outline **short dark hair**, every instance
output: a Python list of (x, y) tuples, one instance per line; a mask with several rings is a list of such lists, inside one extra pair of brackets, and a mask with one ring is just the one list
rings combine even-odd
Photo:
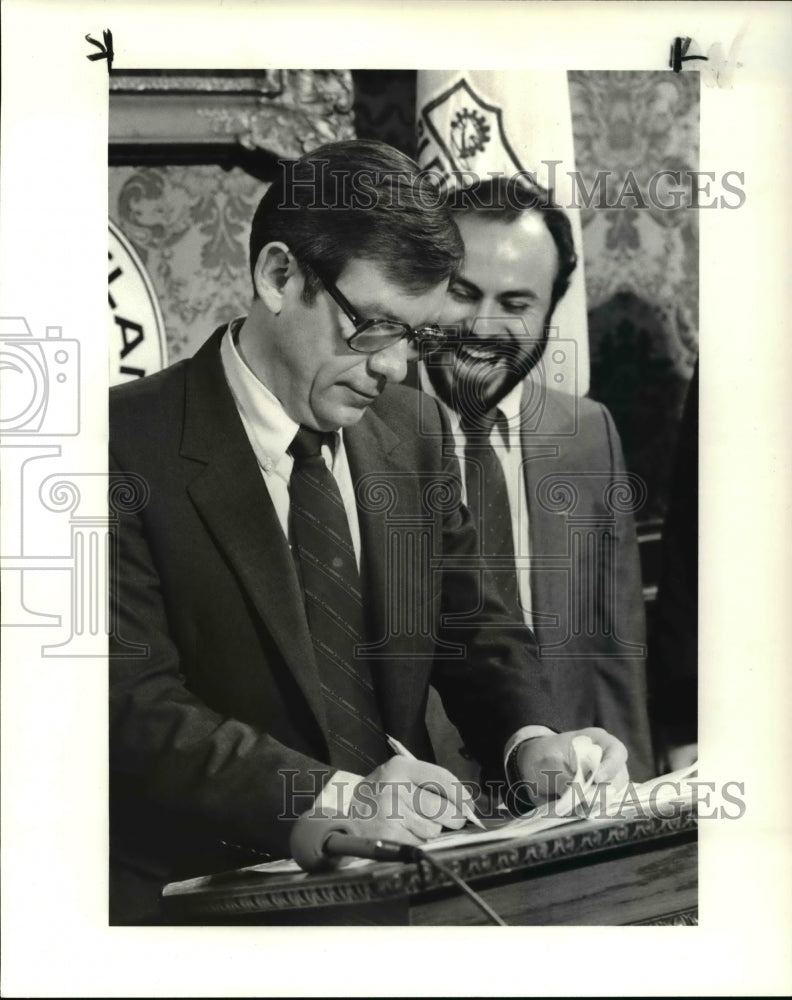
[(467, 187), (453, 190), (448, 198), (452, 211), (482, 214), (504, 223), (512, 223), (525, 211), (535, 211), (541, 214), (556, 246), (558, 257), (558, 269), (552, 286), (550, 303), (546, 323), (552, 315), (556, 306), (568, 289), (572, 275), (577, 265), (577, 258), (570, 220), (561, 207), (554, 200), (553, 191), (525, 178), (525, 173), (511, 177), (499, 175), (487, 177)]
[(250, 237), (250, 260), (251, 276), (262, 248), (271, 241), (283, 241), (293, 253), (305, 276), (304, 302), (312, 301), (319, 286), (315, 271), (334, 283), (350, 261), (363, 258), (381, 266), (391, 281), (411, 292), (422, 292), (451, 277), (459, 267), (464, 251), (462, 240), (445, 199), (438, 197), (428, 178), (410, 158), (385, 143), (372, 140), (351, 140), (324, 145), (298, 160), (281, 160), (281, 173), (262, 198), (254, 215)]

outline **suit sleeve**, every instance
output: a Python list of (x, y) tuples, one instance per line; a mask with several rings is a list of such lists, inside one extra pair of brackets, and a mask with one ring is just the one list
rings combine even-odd
[[(655, 774), (649, 718), (646, 672), (646, 624), (640, 558), (633, 514), (630, 508), (637, 505), (641, 497), (631, 494), (621, 442), (613, 418), (605, 406), (597, 404), (604, 423), (610, 455), (615, 531), (613, 606), (611, 610), (612, 629), (620, 648), (629, 643), (635, 651), (634, 655), (613, 655), (600, 661), (599, 697), (612, 699), (613, 705), (606, 717), (614, 721), (607, 726), (628, 746), (630, 775), (635, 780), (645, 780)], [(617, 502), (616, 497), (623, 495), (626, 500), (624, 504)]]
[[(283, 853), (287, 844), (291, 818), (310, 807), (312, 796), (306, 790), (319, 791), (334, 771), (326, 765), (293, 750), (249, 724), (213, 711), (187, 689), (180, 668), (179, 653), (171, 637), (158, 574), (139, 514), (119, 512), (114, 535), (110, 593), (114, 620), (110, 644), (110, 757), (113, 780), (133, 789), (136, 797), (209, 831), (222, 839), (270, 852)], [(124, 473), (110, 457), (111, 477), (123, 484)], [(295, 799), (288, 793), (296, 788), (303, 793)]]
[[(633, 514), (628, 511), (616, 510), (617, 571), (615, 619), (621, 637), (642, 646), (645, 640), (645, 616), (642, 593), (641, 566)], [(611, 477), (616, 491), (620, 490), (620, 483), (626, 484), (627, 471), (620, 439), (612, 417), (608, 410), (602, 405), (601, 411), (605, 426), (611, 461)]]
[(660, 752), (697, 741), (698, 623), (698, 364), (690, 385), (680, 426), (676, 458), (662, 540), (662, 569), (650, 655), (650, 691), (653, 723), (656, 728)]
[[(536, 724), (557, 730), (561, 728), (559, 715), (551, 699), (548, 678), (537, 656), (534, 635), (521, 621), (516, 623), (503, 603), (489, 574), (480, 564), (478, 535), (467, 508), (460, 502), (449, 511), (444, 521), (442, 553), (447, 566), (443, 569), (440, 638), (442, 642), (462, 647), (463, 655), (458, 658), (437, 657), (433, 669), (432, 682), (439, 692), (447, 715), (463, 737), (467, 750), (476, 758), (489, 775), (503, 775), (504, 750), (509, 739), (523, 726)], [(458, 482), (460, 474), (445, 416), (439, 409), (439, 417), (446, 435), (443, 474)]]

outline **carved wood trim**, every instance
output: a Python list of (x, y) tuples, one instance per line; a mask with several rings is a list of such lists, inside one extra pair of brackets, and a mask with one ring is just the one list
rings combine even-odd
[[(225, 874), (215, 883), (211, 877), (197, 890), (179, 892), (177, 884), (170, 885), (162, 901), (170, 914), (194, 917), (228, 917), (301, 907), (320, 907), (378, 901), (446, 888), (454, 884), (445, 875), (424, 865), (375, 864), (370, 866), (315, 875), (269, 876), (241, 870), (236, 879)], [(517, 870), (538, 869), (568, 859), (588, 859), (600, 854), (624, 852), (670, 838), (690, 839), (697, 829), (696, 812), (686, 808), (672, 816), (640, 818), (613, 821), (587, 820), (561, 828), (561, 832), (551, 830), (522, 840), (484, 845), (478, 850), (459, 848), (441, 854), (444, 864), (467, 881), (508, 874)]]
[(698, 917), (698, 907), (679, 911), (657, 918), (646, 920), (633, 922), (629, 926), (698, 926), (699, 922)]

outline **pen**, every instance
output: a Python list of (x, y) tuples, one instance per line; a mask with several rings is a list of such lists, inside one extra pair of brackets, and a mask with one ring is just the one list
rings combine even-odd
[[(400, 741), (386, 734), (386, 739), (389, 746), (396, 755), (409, 759), (417, 759)], [(470, 822), (482, 829), (486, 829), (483, 823), (475, 814), (471, 806), (462, 801), (461, 806), (464, 814)]]

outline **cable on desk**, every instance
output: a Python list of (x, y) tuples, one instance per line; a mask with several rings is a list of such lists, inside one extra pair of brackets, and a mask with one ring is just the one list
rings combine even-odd
[[(504, 920), (489, 906), (485, 900), (468, 885), (464, 880), (448, 867), (440, 862), (433, 853), (416, 848), (416, 852), (422, 861), (433, 867), (448, 878), (464, 892), (486, 915), (495, 925), (508, 926)], [(425, 873), (419, 861), (419, 870), (425, 883)]]

